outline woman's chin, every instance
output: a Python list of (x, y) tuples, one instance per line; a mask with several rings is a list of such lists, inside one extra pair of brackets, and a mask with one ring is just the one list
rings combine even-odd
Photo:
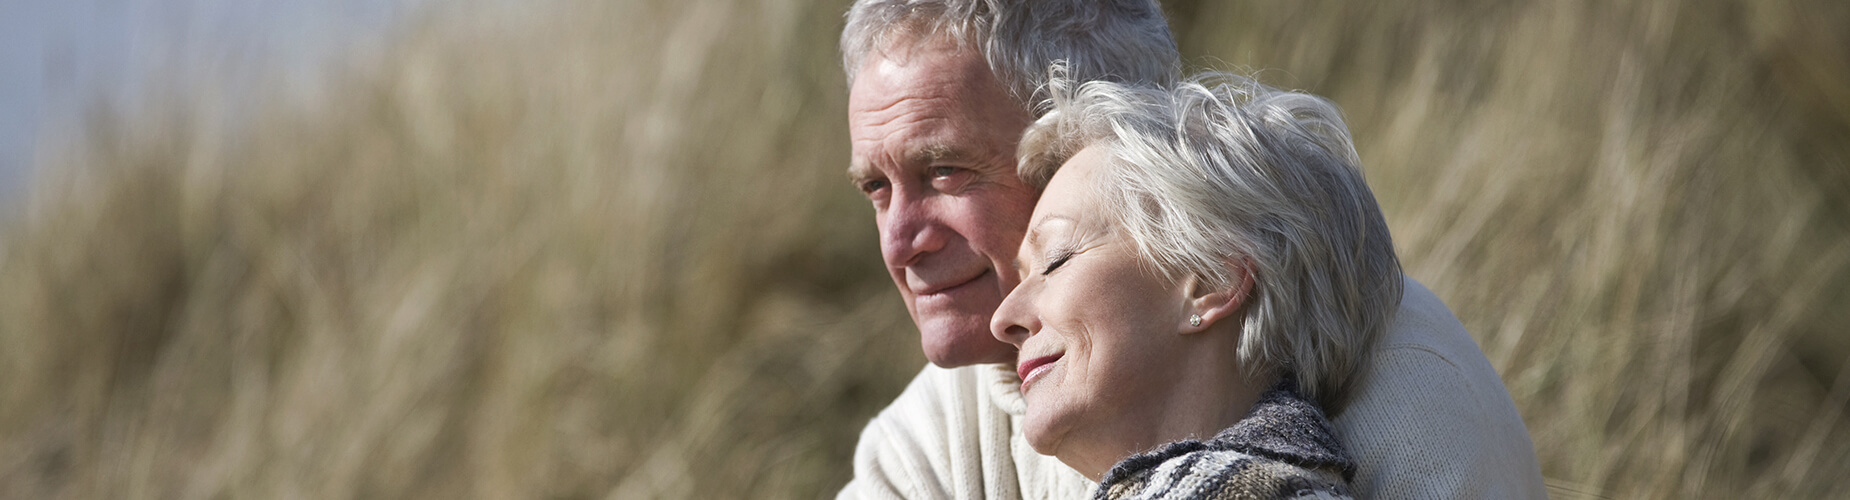
[(1039, 416), (1030, 405), (1024, 416), (1023, 429), (1024, 438), (1035, 452), (1043, 455), (1052, 456), (1056, 455), (1058, 441), (1048, 428), (1048, 424), (1035, 417)]
[(1022, 429), (1024, 439), (1036, 453), (1053, 457), (1095, 482), (1101, 479), (1103, 473), (1116, 463), (1116, 459), (1103, 461), (1104, 456), (1096, 454), (1100, 446), (1088, 440), (1072, 441), (1069, 431), (1073, 430), (1070, 414), (1064, 416), (1048, 415), (1046, 411), (1030, 403), (1024, 414)]

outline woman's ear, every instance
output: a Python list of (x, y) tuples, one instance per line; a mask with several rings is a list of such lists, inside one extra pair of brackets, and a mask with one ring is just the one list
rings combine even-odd
[(1233, 282), (1221, 287), (1211, 287), (1195, 276), (1188, 277), (1184, 285), (1187, 294), (1185, 308), (1187, 315), (1184, 319), (1180, 330), (1184, 335), (1205, 331), (1221, 320), (1232, 318), (1236, 319), (1250, 297), (1254, 281), (1250, 259), (1243, 258), (1228, 263), (1234, 267)]

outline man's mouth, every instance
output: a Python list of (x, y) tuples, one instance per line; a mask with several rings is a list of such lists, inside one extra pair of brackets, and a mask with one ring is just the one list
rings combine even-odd
[(974, 283), (993, 271), (986, 269), (984, 271), (966, 280), (959, 282), (951, 283), (939, 286), (931, 286), (923, 290), (915, 291), (915, 295), (920, 296), (926, 296), (947, 293)]
[(1052, 369), (1052, 364), (1060, 359), (1065, 354), (1062, 352), (1030, 359), (1020, 362), (1017, 368), (1017, 373), (1021, 380), (1022, 390), (1025, 392), (1031, 383)]

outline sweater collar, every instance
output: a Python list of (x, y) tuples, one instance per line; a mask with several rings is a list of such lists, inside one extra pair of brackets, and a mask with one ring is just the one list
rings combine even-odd
[(984, 375), (983, 379), (987, 382), (989, 397), (993, 404), (1015, 419), (1019, 419), (1025, 415), (1025, 401), (1020, 390), (1021, 381), (1013, 365), (1006, 363), (983, 365), (977, 367), (980, 373)]

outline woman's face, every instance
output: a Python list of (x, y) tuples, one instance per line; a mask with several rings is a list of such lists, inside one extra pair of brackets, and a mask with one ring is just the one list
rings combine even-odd
[(1019, 347), (1018, 365), (1027, 409), (1023, 430), (1034, 449), (1072, 463), (1071, 457), (1098, 455), (1104, 468), (1137, 449), (1121, 450), (1112, 447), (1160, 445), (1134, 442), (1164, 417), (1160, 399), (1177, 389), (1186, 349), (1202, 347), (1200, 343), (1189, 343), (1179, 331), (1187, 325), (1188, 291), (1156, 274), (1113, 220), (1106, 218), (1097, 188), (1109, 153), (1102, 147), (1089, 147), (1074, 155), (1052, 179), (1034, 210), (1017, 264), (1024, 277), (995, 313), (992, 329), (999, 339)]

